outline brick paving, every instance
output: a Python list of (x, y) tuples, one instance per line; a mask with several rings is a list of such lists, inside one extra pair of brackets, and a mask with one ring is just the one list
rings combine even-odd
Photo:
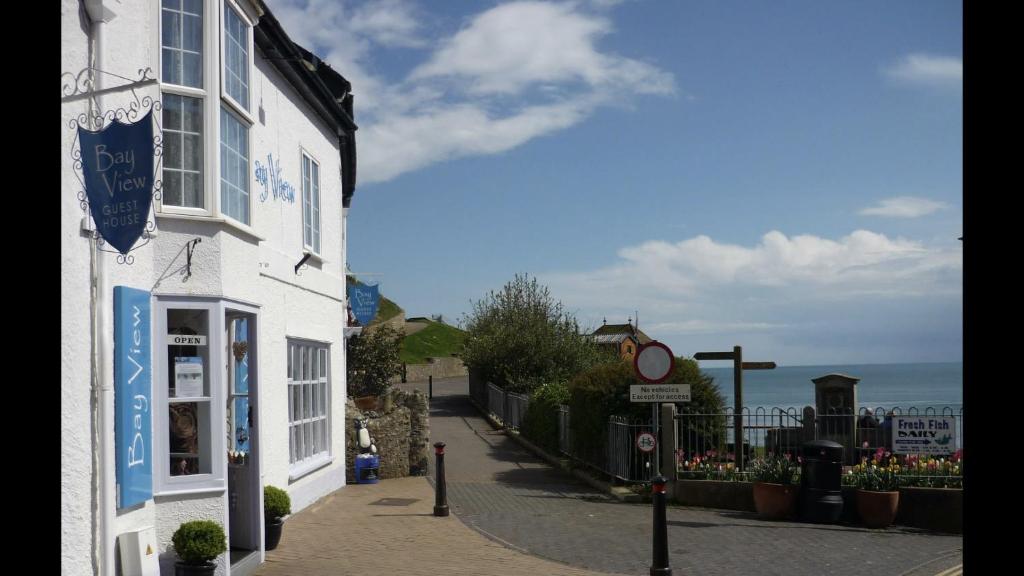
[[(299, 574), (469, 574), (520, 575), (649, 574), (652, 524), (650, 504), (624, 504), (551, 467), (488, 424), (468, 402), (465, 378), (435, 380), (431, 414), (431, 442), (445, 441), (448, 497), (453, 516), (433, 518), (434, 494), (430, 478), (387, 479), (375, 485), (352, 485), (332, 494), (288, 520), (279, 549), (267, 553), (267, 561), (256, 574), (263, 576)], [(676, 575), (882, 576), (953, 576), (962, 562), (963, 537), (898, 527), (874, 531), (855, 526), (763, 521), (746, 512), (669, 507), (668, 530), (671, 565)], [(425, 382), (401, 386), (426, 390)]]
[(254, 573), (258, 576), (309, 576), (388, 575), (433, 576), (440, 574), (487, 574), (515, 576), (598, 576), (598, 573), (556, 563), (525, 554), (492, 540), (469, 528), (454, 516), (433, 517), (434, 490), (423, 476), (380, 481), (378, 484), (350, 486), (331, 494), (287, 520), (279, 547), (267, 553), (265, 563)]

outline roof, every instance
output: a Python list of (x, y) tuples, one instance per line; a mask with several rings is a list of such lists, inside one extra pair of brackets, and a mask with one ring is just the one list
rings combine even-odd
[(843, 383), (850, 383), (855, 384), (860, 381), (860, 378), (838, 373), (831, 373), (820, 377), (812, 379), (812, 382), (816, 384), (821, 384), (833, 382), (833, 381)]
[(634, 338), (631, 334), (623, 333), (619, 334), (614, 334), (592, 335), (593, 341), (598, 344), (606, 344), (610, 343), (615, 344), (620, 344), (625, 340)]
[(592, 333), (593, 336), (612, 335), (618, 334), (629, 335), (635, 335), (641, 344), (647, 344), (653, 340), (631, 324), (604, 324)]

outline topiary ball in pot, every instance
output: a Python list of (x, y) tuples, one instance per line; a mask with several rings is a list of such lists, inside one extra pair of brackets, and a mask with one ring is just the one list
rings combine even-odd
[(212, 561), (227, 550), (227, 540), (224, 530), (221, 525), (211, 520), (197, 520), (183, 523), (175, 532), (172, 537), (173, 546), (180, 560), (175, 565), (175, 576), (213, 576), (217, 565)]
[(287, 492), (282, 489), (267, 484), (264, 489), (265, 548), (265, 550), (272, 550), (276, 548), (280, 540), (283, 527), (283, 518), (291, 513), (290, 497)]

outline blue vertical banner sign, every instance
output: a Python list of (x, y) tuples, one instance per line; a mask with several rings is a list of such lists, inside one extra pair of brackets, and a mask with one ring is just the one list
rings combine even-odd
[(152, 200), (154, 155), (152, 110), (138, 122), (129, 125), (116, 120), (108, 126), (96, 132), (79, 127), (78, 132), (83, 176), (90, 210), (98, 232), (109, 244), (126, 255), (144, 231)]
[(356, 318), (360, 325), (365, 326), (369, 324), (376, 315), (379, 302), (379, 286), (369, 286), (358, 284), (348, 284), (348, 294), (353, 314)]
[(119, 509), (135, 505), (152, 498), (152, 453), (151, 408), (152, 388), (150, 292), (117, 285), (114, 289), (114, 323), (115, 439), (116, 477)]

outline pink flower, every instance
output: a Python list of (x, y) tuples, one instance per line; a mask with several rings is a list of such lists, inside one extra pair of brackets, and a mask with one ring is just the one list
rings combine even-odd
[(868, 441), (864, 441), (862, 445), (862, 448), (869, 448), (869, 443)]
[(791, 459), (791, 454), (786, 452), (784, 456), (787, 461), (790, 461)]

